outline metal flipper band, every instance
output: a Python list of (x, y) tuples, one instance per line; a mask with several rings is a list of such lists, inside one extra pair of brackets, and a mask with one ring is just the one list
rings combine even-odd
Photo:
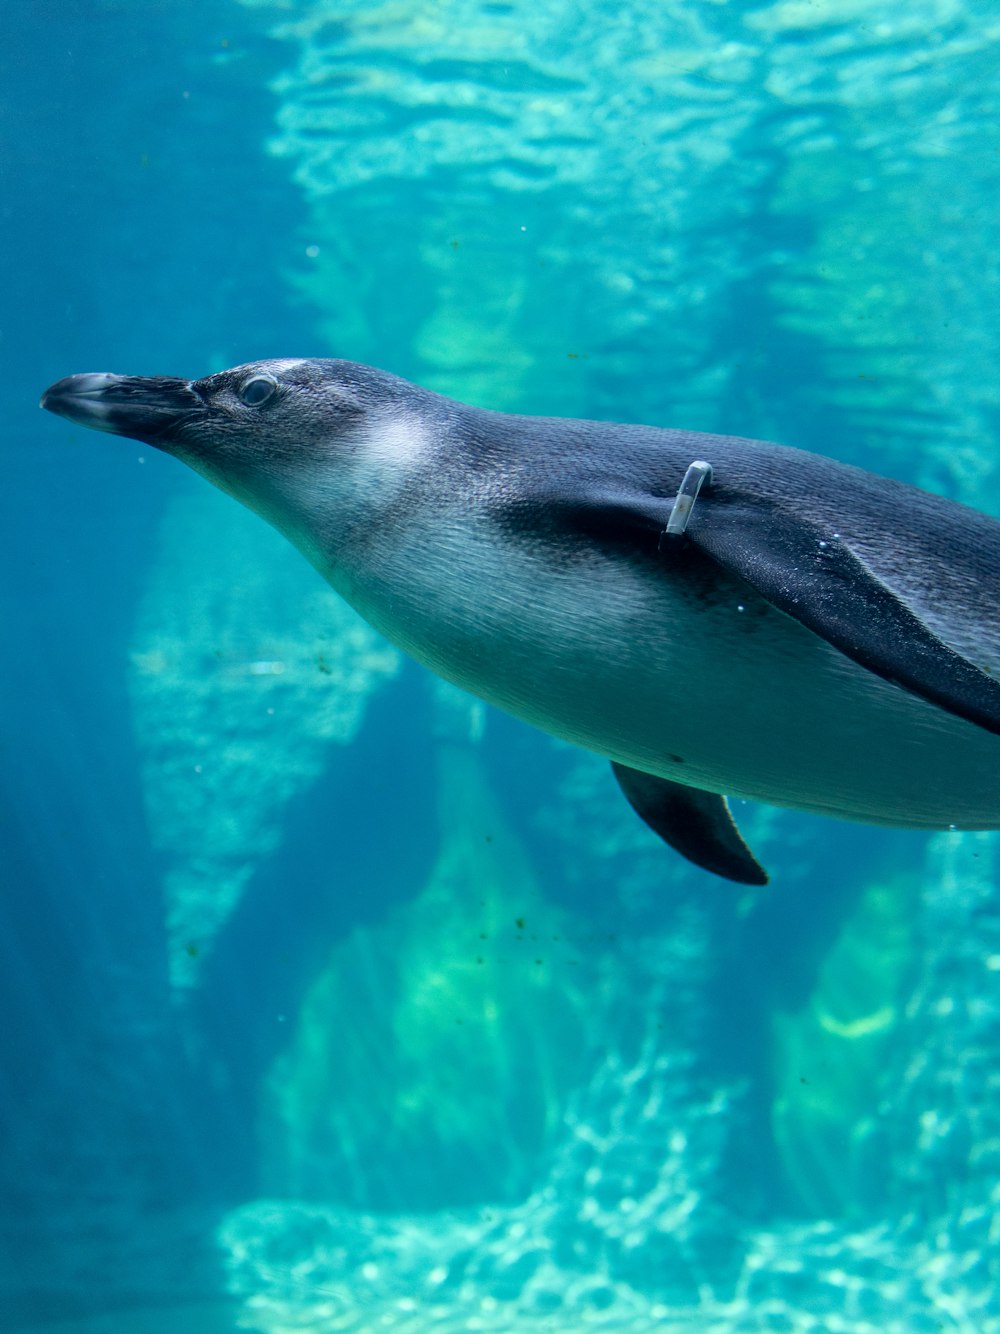
[(695, 502), (704, 484), (712, 481), (713, 471), (711, 465), (704, 460), (695, 460), (688, 467), (678, 490), (666, 528), (661, 536), (661, 547), (664, 538), (681, 536), (686, 531)]

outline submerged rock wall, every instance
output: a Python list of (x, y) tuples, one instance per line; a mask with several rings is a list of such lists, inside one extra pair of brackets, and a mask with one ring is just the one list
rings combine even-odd
[(527, 1191), (539, 1158), (562, 1119), (567, 1100), (597, 1055), (599, 1038), (590, 1014), (595, 965), (586, 923), (548, 904), (522, 846), (491, 794), (479, 755), (471, 747), (444, 743), (437, 758), (441, 848), (426, 885), (378, 926), (358, 929), (334, 949), (296, 1017), (289, 1044), (273, 1065), (265, 1092), (260, 1136), (263, 1191), (312, 1199), (342, 1199), (367, 1208), (413, 1210), (519, 1197)]
[[(809, 1053), (805, 1066), (857, 1101), (861, 1081), (869, 1088), (868, 1127), (879, 1180), (869, 1194), (828, 1191), (764, 1219), (732, 1194), (732, 1154), (764, 1151), (754, 1140), (747, 1088), (714, 1086), (692, 1049), (692, 1015), (713, 1004), (707, 981), (708, 912), (689, 906), (685, 929), (630, 950), (628, 968), (606, 951), (588, 997), (591, 1033), (604, 1050), (568, 1096), (530, 1192), (512, 1203), (492, 1198), (475, 1207), (377, 1214), (298, 1200), (265, 1199), (233, 1212), (219, 1230), (234, 1292), (245, 1298), (243, 1325), (270, 1334), (286, 1329), (503, 1330), (716, 1330), (723, 1334), (768, 1330), (909, 1334), (926, 1328), (994, 1334), (1000, 1327), (994, 1297), (1000, 1269), (997, 1243), (1000, 1013), (994, 980), (1000, 968), (1000, 915), (992, 888), (994, 837), (942, 835), (931, 844), (920, 896), (902, 896), (922, 947), (895, 983), (901, 1018), (882, 1054), (882, 1077), (873, 1076), (869, 1049), (859, 1049), (852, 1083), (842, 1054), (832, 1073), (822, 1050)], [(840, 1112), (841, 1144), (828, 1121), (799, 1124), (798, 1137), (850, 1183), (855, 1127), (845, 1103)], [(520, 1000), (535, 1011), (540, 1043), (556, 1044), (543, 998)], [(792, 1191), (802, 1187), (801, 1152), (787, 1160)], [(422, 1171), (440, 1161), (428, 1139)], [(369, 1171), (383, 1170), (373, 1145)], [(874, 909), (860, 906), (858, 924)]]

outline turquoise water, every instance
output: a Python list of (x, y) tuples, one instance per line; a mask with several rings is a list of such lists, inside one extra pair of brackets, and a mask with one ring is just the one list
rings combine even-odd
[(767, 890), (740, 890), (684, 864), (632, 818), (600, 762), (547, 739), (434, 682), (356, 619), (273, 532), (150, 447), (85, 433), (36, 409), (43, 387), (76, 370), (195, 376), (261, 356), (335, 355), (370, 362), (481, 406), (723, 431), (780, 440), (898, 476), (1000, 515), (997, 198), (1000, 194), (1000, 22), (987, 0), (624, 3), (65, 1), (13, 7), (0, 20), (2, 344), (7, 367), (0, 501), (6, 557), (0, 748), (0, 1328), (75, 1331), (580, 1331), (1000, 1331), (1000, 912), (994, 835), (874, 830), (738, 802), (739, 822), (773, 877)]

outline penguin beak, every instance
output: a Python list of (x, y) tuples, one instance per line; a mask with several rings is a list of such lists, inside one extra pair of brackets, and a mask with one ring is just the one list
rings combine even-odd
[(205, 403), (187, 380), (169, 377), (131, 377), (105, 373), (76, 374), (59, 380), (45, 391), (40, 402), (41, 407), (78, 424), (106, 432), (133, 438), (154, 445), (158, 444), (179, 424), (205, 409)]

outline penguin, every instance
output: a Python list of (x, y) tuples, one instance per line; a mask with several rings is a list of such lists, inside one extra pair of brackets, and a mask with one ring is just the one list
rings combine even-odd
[(69, 375), (46, 390), (41, 406), (78, 424), (141, 440), (176, 457), (279, 529), (370, 624), (430, 670), (514, 716), (608, 759), (622, 793), (641, 819), (674, 849), (708, 871), (744, 884), (765, 884), (767, 876), (736, 828), (726, 797), (737, 796), (860, 822), (927, 829), (1000, 827), (1000, 523), (966, 506), (814, 453), (756, 440), (640, 425), (507, 414), (464, 405), (375, 368), (342, 359), (282, 359), (253, 362), (196, 380), (99, 374)]

